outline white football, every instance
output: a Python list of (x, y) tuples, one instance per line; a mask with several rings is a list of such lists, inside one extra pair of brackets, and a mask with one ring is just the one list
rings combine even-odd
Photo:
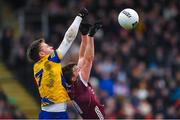
[(120, 25), (124, 28), (128, 30), (133, 29), (136, 27), (139, 22), (139, 17), (136, 11), (132, 9), (128, 8), (127, 8), (123, 10), (119, 13), (118, 17), (118, 21)]

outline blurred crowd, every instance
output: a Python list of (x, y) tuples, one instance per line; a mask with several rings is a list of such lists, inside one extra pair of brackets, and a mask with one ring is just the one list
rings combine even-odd
[(24, 115), (13, 102), (13, 101), (8, 99), (8, 98), (5, 94), (1, 87), (0, 85), (0, 119), (21, 119), (19, 118), (24, 119), (26, 118)]
[[(180, 2), (177, 0), (135, 0), (67, 0), (28, 0), (30, 1), (19, 6), (9, 2), (10, 5), (12, 5), (12, 9), (17, 10), (23, 6), (24, 7), (29, 8), (25, 10), (33, 11), (42, 10), (48, 11), (49, 27), (49, 35), (45, 37), (48, 43), (54, 45), (55, 49), (60, 43), (64, 34), (80, 7), (85, 6), (89, 11), (87, 21), (93, 24), (96, 20), (102, 19), (103, 24), (103, 29), (96, 34), (95, 39), (95, 57), (91, 77), (91, 82), (96, 92), (95, 92), (105, 106), (106, 117), (110, 119), (125, 118), (135, 118), (156, 119), (170, 118), (175, 119), (180, 118), (180, 46), (180, 27), (180, 8), (179, 10)], [(34, 30), (37, 23), (27, 25), (28, 26), (26, 30), (18, 39), (13, 37), (13, 29), (10, 27), (3, 30), (1, 42), (2, 57), (7, 66), (11, 69), (25, 87), (31, 92), (36, 91), (33, 79), (32, 66), (26, 59), (26, 50), (28, 46), (34, 39)], [(139, 14), (140, 18), (140, 22), (135, 30), (129, 31), (122, 29), (117, 21), (118, 13), (122, 10), (127, 7), (135, 9)], [(78, 45), (81, 40), (76, 40), (73, 44)], [(75, 117), (79, 117), (72, 112), (71, 110), (71, 115)], [(73, 55), (69, 55), (71, 58)]]

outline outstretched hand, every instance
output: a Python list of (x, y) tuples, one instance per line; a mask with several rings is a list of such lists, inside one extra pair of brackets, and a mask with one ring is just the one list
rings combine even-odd
[(89, 29), (90, 29), (92, 25), (87, 23), (81, 23), (80, 27), (80, 31), (82, 35), (87, 35), (89, 31)]
[(93, 37), (98, 30), (102, 28), (103, 24), (102, 26), (102, 21), (98, 21), (90, 28), (89, 35), (89, 36)]
[(83, 17), (81, 18), (86, 18), (84, 17), (88, 15), (88, 10), (85, 8), (81, 8), (78, 14), (78, 16)]

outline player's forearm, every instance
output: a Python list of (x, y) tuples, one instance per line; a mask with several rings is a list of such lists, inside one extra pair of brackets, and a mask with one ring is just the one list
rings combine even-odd
[(69, 28), (66, 32), (62, 42), (58, 49), (58, 50), (60, 53), (63, 58), (64, 56), (69, 49), (72, 43), (75, 39), (77, 35), (81, 21), (82, 21), (82, 18), (78, 16), (77, 15), (75, 19)]
[(85, 49), (84, 59), (87, 59), (89, 61), (93, 61), (94, 57), (94, 38), (89, 36), (88, 37), (87, 42), (86, 51)]
[(82, 35), (81, 33), (81, 43), (79, 53), (79, 58), (80, 58), (84, 57), (85, 49), (86, 51), (87, 41), (87, 35)]

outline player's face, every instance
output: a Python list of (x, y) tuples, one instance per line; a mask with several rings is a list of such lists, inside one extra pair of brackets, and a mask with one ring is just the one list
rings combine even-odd
[(39, 51), (40, 57), (42, 57), (46, 55), (54, 53), (53, 52), (53, 47), (49, 45), (44, 42), (43, 41), (40, 45), (40, 53)]
[(75, 81), (77, 79), (80, 69), (76, 64), (73, 68), (73, 72), (72, 81)]

